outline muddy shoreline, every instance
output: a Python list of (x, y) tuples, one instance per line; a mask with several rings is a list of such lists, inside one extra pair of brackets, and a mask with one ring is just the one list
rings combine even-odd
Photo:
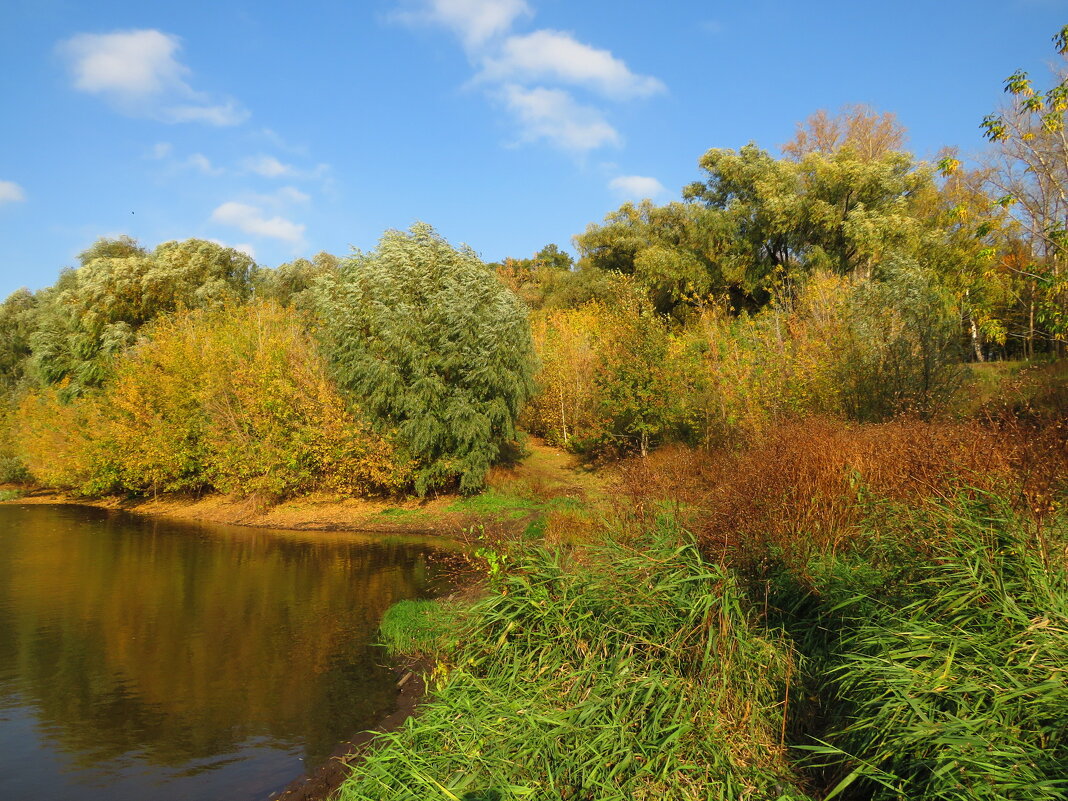
[(476, 521), (471, 515), (449, 510), (460, 496), (441, 496), (431, 499), (371, 500), (312, 495), (295, 498), (275, 504), (265, 504), (252, 499), (212, 494), (203, 496), (165, 495), (154, 498), (129, 499), (111, 496), (88, 498), (26, 485), (3, 484), (0, 489), (19, 494), (0, 503), (44, 505), (70, 504), (125, 511), (137, 514), (180, 520), (261, 528), (308, 531), (335, 531), (365, 533), (432, 535), (455, 538)]

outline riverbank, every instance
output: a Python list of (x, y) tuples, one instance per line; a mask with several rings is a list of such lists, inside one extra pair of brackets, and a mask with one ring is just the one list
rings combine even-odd
[(594, 798), (612, 801), (655, 798), (808, 801), (847, 795), (857, 799), (905, 797), (923, 801), (1014, 796), (1063, 801), (1068, 699), (1059, 677), (1065, 674), (1068, 520), (1055, 516), (1038, 525), (1003, 498), (983, 492), (949, 499), (873, 504), (861, 520), (863, 544), (839, 551), (807, 537), (810, 548), (791, 556), (767, 551), (744, 564), (686, 532), (670, 514), (588, 546), (562, 548), (523, 542), (488, 559), (487, 593), (481, 599), (439, 602), (408, 613), (387, 612), (381, 633), (394, 652), (434, 654), (434, 692), (414, 722), (369, 755), (340, 790), (338, 801), (510, 800), (524, 798)]
[(77, 504), (181, 520), (275, 529), (433, 535), (456, 538), (474, 527), (481, 527), (492, 535), (496, 528), (506, 533), (525, 526), (545, 512), (584, 509), (597, 505), (604, 496), (607, 477), (582, 468), (574, 456), (533, 439), (528, 445), (526, 455), (512, 466), (494, 468), (488, 477), (486, 491), (476, 496), (442, 495), (429, 498), (346, 498), (325, 494), (314, 494), (271, 503), (255, 498), (216, 495), (161, 495), (153, 498), (83, 497), (40, 487), (10, 484), (0, 485), (1, 503), (40, 504)]
[[(36, 487), (11, 484), (0, 486), (0, 503), (27, 505), (77, 504), (175, 520), (314, 532), (338, 531), (388, 535), (427, 535), (470, 542), (514, 540), (528, 530), (537, 531), (549, 520), (558, 530), (589, 525), (606, 496), (612, 476), (584, 469), (572, 455), (534, 440), (528, 443), (526, 456), (511, 466), (495, 468), (488, 477), (486, 492), (473, 496), (444, 495), (427, 499), (359, 499), (322, 495), (304, 496), (269, 505), (251, 499), (212, 495), (202, 497), (167, 495), (154, 498), (86, 498)], [(374, 740), (379, 734), (396, 730), (415, 712), (426, 692), (419, 666), (399, 671), (396, 707), (371, 730), (359, 732), (339, 745), (327, 761), (270, 797), (270, 801), (327, 801), (350, 774), (350, 768), (375, 750)]]
[(451, 534), (464, 526), (467, 517), (457, 505), (458, 497), (443, 497), (422, 501), (378, 501), (317, 495), (304, 496), (270, 505), (252, 499), (218, 495), (195, 496), (165, 495), (154, 498), (119, 498), (115, 497), (87, 498), (47, 489), (4, 484), (0, 489), (18, 494), (2, 502), (37, 505), (75, 504), (107, 509), (117, 509), (143, 515), (189, 521), (292, 530)]

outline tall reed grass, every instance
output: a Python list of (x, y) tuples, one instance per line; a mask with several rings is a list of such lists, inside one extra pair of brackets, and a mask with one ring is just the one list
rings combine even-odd
[[(845, 554), (825, 554), (810, 563), (805, 579), (779, 576), (769, 597), (779, 606), (800, 650), (809, 657), (810, 692), (821, 699), (820, 709), (810, 711), (793, 737), (811, 755), (809, 764), (825, 778), (826, 798), (940, 801), (1011, 799), (1049, 801), (1068, 798), (1068, 532), (1063, 521), (1041, 527), (1013, 512), (1003, 500), (981, 493), (920, 509), (892, 505), (872, 520), (866, 546)], [(923, 534), (924, 548), (914, 547)]]
[[(436, 699), (368, 759), (341, 791), (343, 801), (456, 801), (479, 798), (608, 801), (615, 799), (801, 799), (783, 741), (787, 696), (799, 665), (788, 643), (777, 632), (761, 631), (736, 579), (724, 568), (706, 563), (693, 543), (664, 522), (653, 536), (631, 547), (616, 544), (567, 553), (539, 548), (523, 555), (512, 569), (493, 580), (492, 593), (466, 612), (459, 628), (459, 647), (436, 669)], [(416, 639), (405, 625), (405, 639)]]

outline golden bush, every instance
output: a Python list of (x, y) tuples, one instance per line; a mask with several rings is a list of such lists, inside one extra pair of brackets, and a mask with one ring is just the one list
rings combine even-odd
[(376, 433), (339, 394), (309, 333), (295, 312), (267, 302), (221, 309), (184, 312), (155, 322), (145, 337), (118, 362), (112, 379), (102, 393), (62, 404), (56, 389), (30, 395), (20, 408), (20, 445), (31, 473), (42, 483), (92, 492), (119, 489), (138, 493), (214, 489), (230, 493), (278, 498), (316, 489), (359, 494), (398, 490), (407, 483), (411, 471), (389, 438)]

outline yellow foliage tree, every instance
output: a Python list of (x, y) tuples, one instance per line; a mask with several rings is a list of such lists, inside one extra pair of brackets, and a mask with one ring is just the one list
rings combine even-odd
[[(149, 335), (120, 360), (106, 389), (64, 405), (52, 389), (30, 395), (20, 408), (22, 450), (31, 473), (42, 482), (89, 493), (120, 489), (137, 493), (209, 489), (277, 498), (322, 488), (353, 495), (398, 490), (410, 480), (410, 468), (389, 439), (381, 435), (347, 405), (328, 376), (324, 362), (296, 313), (269, 302), (222, 309), (185, 312), (159, 320), (149, 330)], [(58, 455), (58, 466), (49, 465), (50, 455)]]

